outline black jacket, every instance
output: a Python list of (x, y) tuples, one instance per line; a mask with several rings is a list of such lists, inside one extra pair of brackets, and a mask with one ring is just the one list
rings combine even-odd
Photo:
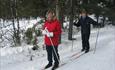
[(74, 22), (74, 25), (78, 27), (81, 26), (81, 33), (84, 34), (90, 34), (90, 24), (97, 25), (99, 24), (91, 18), (87, 16), (83, 19), (82, 17), (81, 17), (78, 22), (79, 23)]

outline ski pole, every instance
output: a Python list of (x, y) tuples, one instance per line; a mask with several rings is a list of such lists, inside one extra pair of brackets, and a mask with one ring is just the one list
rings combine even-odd
[[(51, 43), (55, 54), (58, 61), (59, 62), (60, 62), (59, 58), (54, 47), (54, 45), (52, 39), (49, 37)], [(46, 31), (47, 32), (49, 33), (50, 32), (46, 29), (48, 28), (45, 29)]]
[[(74, 42), (73, 40), (75, 40), (77, 39), (77, 36), (76, 37), (75, 39), (72, 37), (72, 48), (71, 51), (73, 51), (74, 45), (73, 46)], [(77, 33), (81, 30), (78, 30), (76, 35), (77, 35), (79, 34)], [(73, 31), (72, 34), (73, 36)]]
[(98, 30), (96, 40), (94, 51), (94, 55), (95, 54), (97, 46), (99, 34), (99, 29), (100, 31), (99, 27)]
[[(74, 43), (73, 39), (74, 41), (73, 36), (73, 26), (72, 28), (72, 46), (71, 51), (73, 51), (74, 45), (73, 44)], [(74, 21), (77, 22), (77, 20)], [(79, 32), (79, 31), (78, 30), (78, 32)], [(77, 34), (78, 34), (78, 33), (77, 32)], [(76, 37), (76, 39), (77, 39), (77, 38)]]

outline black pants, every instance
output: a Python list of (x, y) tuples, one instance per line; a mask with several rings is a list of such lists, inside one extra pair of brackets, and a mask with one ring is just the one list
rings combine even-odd
[(89, 50), (90, 48), (89, 42), (89, 38), (90, 34), (82, 34), (82, 49)]
[[(54, 58), (55, 64), (59, 64), (59, 60), (58, 47), (56, 45), (53, 50), (53, 46), (46, 46), (47, 54), (47, 58), (50, 64), (51, 63), (53, 62), (53, 58)], [(54, 51), (55, 48), (56, 54)], [(57, 57), (58, 57), (58, 58), (57, 59)]]

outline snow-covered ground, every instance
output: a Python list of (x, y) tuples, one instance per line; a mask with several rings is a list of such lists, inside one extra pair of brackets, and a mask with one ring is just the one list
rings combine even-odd
[[(62, 37), (62, 44), (59, 45), (59, 51), (60, 57), (62, 62), (66, 62), (67, 64), (57, 69), (58, 70), (115, 70), (115, 26), (111, 26), (111, 25), (100, 29), (99, 34), (97, 46), (97, 50), (96, 50), (95, 54), (93, 54), (96, 40), (97, 33), (97, 29), (92, 29), (90, 39), (90, 44), (92, 51), (84, 55), (77, 59), (73, 60), (69, 62), (69, 57), (73, 54), (80, 51), (82, 46), (81, 43), (81, 39), (80, 32), (77, 33), (76, 29), (73, 36), (77, 40), (73, 41), (73, 49), (72, 46), (72, 41), (68, 41), (67, 38), (68, 40), (67, 32), (63, 32)], [(46, 51), (44, 50), (42, 50), (42, 46), (39, 50), (35, 51), (32, 51), (30, 50), (31, 46), (26, 46), (28, 45), (20, 47), (14, 48), (7, 47), (5, 48), (0, 48), (0, 70), (41, 70), (41, 68), (45, 66), (47, 63)], [(30, 61), (30, 58), (32, 54), (33, 56), (33, 61)], [(40, 39), (40, 41), (42, 37), (43, 38), (42, 36)]]
[[(14, 48), (13, 37), (12, 39), (14, 28), (13, 30), (13, 25), (11, 20), (7, 20), (3, 21), (3, 19), (0, 19), (0, 48), (3, 47), (12, 47), (13, 46)], [(36, 18), (24, 19), (24, 18), (19, 20), (20, 32), (20, 36), (22, 41), (25, 33), (25, 32), (28, 28), (32, 28), (36, 23), (42, 21), (40, 20), (45, 20), (42, 18), (38, 17), (35, 19)], [(17, 21), (15, 20), (14, 21), (16, 30), (17, 28)], [(39, 24), (39, 26), (38, 24), (36, 28), (41, 28), (42, 26), (42, 24)]]

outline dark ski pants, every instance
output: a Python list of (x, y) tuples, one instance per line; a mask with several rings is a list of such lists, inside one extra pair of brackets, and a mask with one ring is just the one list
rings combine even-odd
[(82, 34), (82, 49), (89, 50), (90, 49), (89, 38), (90, 34)]
[[(51, 63), (54, 61), (52, 60), (54, 57), (55, 64), (59, 64), (59, 60), (58, 62), (59, 58), (58, 49), (57, 45), (56, 47), (55, 45), (53, 50), (53, 46), (48, 46), (47, 44), (46, 48), (47, 54), (47, 58), (50, 64)], [(55, 48), (56, 54), (54, 51)], [(58, 56), (58, 58), (56, 57)], [(57, 53), (57, 56), (56, 55)], [(53, 57), (53, 58), (52, 59), (52, 57)]]

